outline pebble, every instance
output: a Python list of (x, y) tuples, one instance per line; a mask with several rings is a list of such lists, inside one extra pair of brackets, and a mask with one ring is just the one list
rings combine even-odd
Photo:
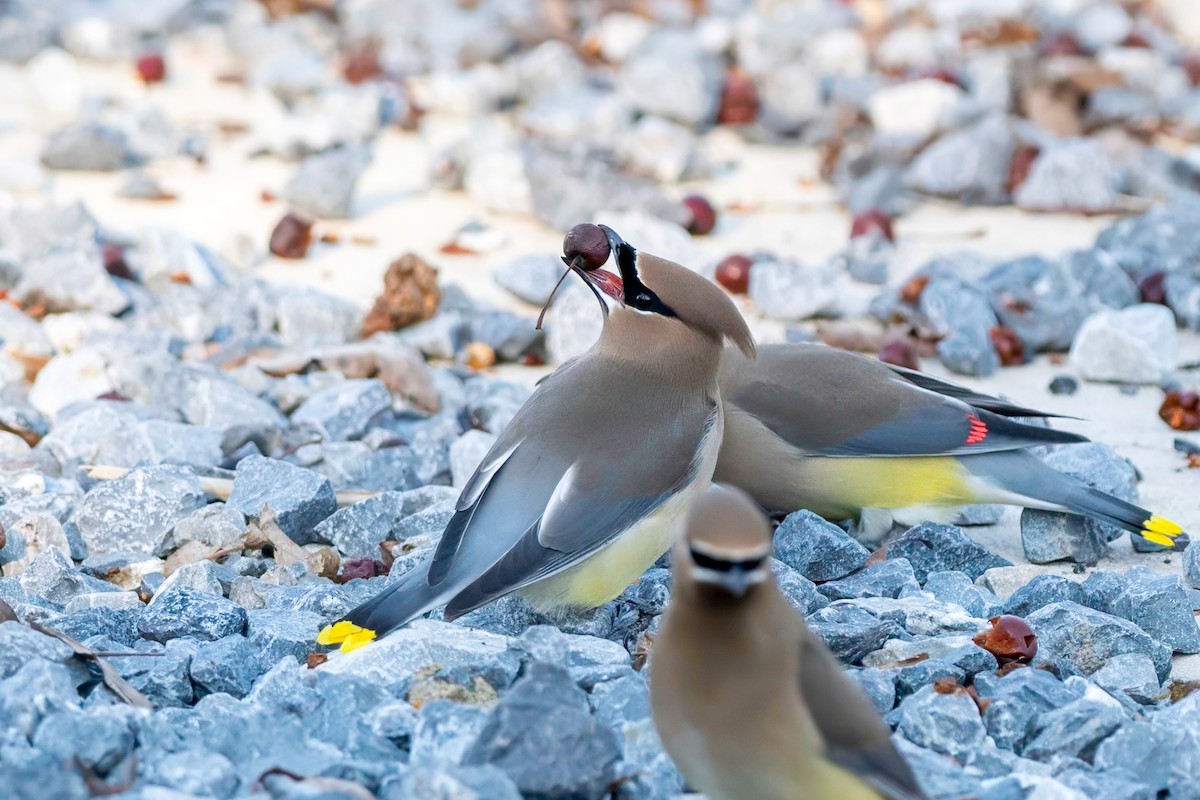
[[(1107, 543), (1124, 534), (1123, 528), (1076, 515), (1027, 509), (1021, 515), (1022, 544), (1027, 559), (1038, 564), (1065, 559), (1093, 565), (1107, 550)], [(1129, 502), (1137, 501), (1137, 473), (1133, 466), (1110, 447), (1101, 443), (1091, 442), (1057, 448), (1045, 457), (1046, 463), (1058, 471), (1068, 474), (1095, 488)]]
[(336, 511), (337, 504), (334, 491), (329, 480), (310, 471), (284, 462), (260, 456), (249, 456), (238, 463), (228, 504), (250, 519), (256, 519), (265, 507), (269, 507), (281, 529), (297, 543), (305, 544), (317, 541), (314, 532), (317, 525)]
[(952, 757), (962, 758), (983, 743), (986, 731), (976, 704), (964, 691), (942, 694), (935, 691), (933, 686), (927, 685), (902, 701), (898, 709), (897, 732), (915, 744)]
[(549, 797), (566, 796), (601, 798), (615, 777), (615, 766), (622, 753), (616, 735), (591, 715), (587, 698), (563, 670), (549, 665), (533, 665), (526, 674), (497, 704), (464, 760), (465, 764), (491, 764), (500, 767), (524, 794)]
[(303, 161), (295, 174), (282, 189), (281, 198), (299, 212), (310, 217), (321, 218), (347, 218), (351, 216), (354, 193), (360, 176), (370, 162), (371, 156), (366, 148), (354, 146), (336, 148), (311, 156)]
[(841, 288), (837, 269), (832, 265), (806, 265), (793, 261), (772, 259), (755, 262), (750, 274), (748, 294), (758, 310), (766, 316), (785, 321), (805, 320), (818, 315), (836, 313), (838, 306)]
[(247, 614), (245, 610), (222, 597), (186, 588), (181, 588), (164, 594), (137, 619), (138, 630), (146, 638), (162, 642), (181, 637), (192, 637), (211, 641), (244, 632), (247, 622)]
[(41, 163), (51, 169), (105, 172), (118, 170), (136, 163), (138, 159), (131, 149), (127, 136), (119, 129), (102, 123), (84, 122), (62, 128), (54, 132), (47, 138), (40, 155)]
[(866, 564), (869, 554), (867, 550), (837, 526), (806, 510), (790, 513), (775, 531), (775, 557), (786, 565), (796, 570), (804, 577), (811, 581), (823, 582), (843, 578)]
[(1112, 657), (1091, 678), (1097, 685), (1111, 693), (1123, 693), (1138, 703), (1149, 704), (1155, 702), (1160, 692), (1160, 683), (1157, 677), (1154, 663), (1148, 656), (1138, 653), (1131, 653)]
[(935, 196), (952, 197), (968, 204), (1000, 204), (1008, 201), (1007, 177), (1016, 142), (1009, 120), (1003, 114), (994, 114), (969, 127), (950, 133), (939, 139), (919, 154), (905, 173), (905, 184), (910, 189)]
[(1178, 365), (1179, 346), (1174, 317), (1170, 310), (1162, 306), (1150, 304), (1140, 304), (1119, 310), (1098, 312), (1087, 319), (1080, 328), (1070, 349), (1071, 364), (1088, 380), (1141, 384), (1157, 384)]
[(990, 568), (1011, 566), (1011, 562), (990, 552), (970, 539), (960, 528), (934, 523), (923, 523), (910, 529), (887, 545), (886, 554), (887, 559), (907, 559), (918, 582), (925, 582), (931, 573), (946, 571), (960, 571), (974, 580)]
[(1131, 622), (1067, 601), (1051, 603), (1032, 614), (1026, 619), (1038, 638), (1039, 650), (1035, 660), (1038, 664), (1059, 659), (1086, 675), (1091, 675), (1104, 666), (1110, 658), (1128, 653), (1142, 654), (1151, 658), (1160, 681), (1165, 679), (1170, 665), (1170, 648), (1157, 642)]
[(869, 597), (881, 597), (896, 598), (903, 592), (919, 591), (911, 565), (903, 558), (886, 561), (866, 567), (844, 578), (823, 583), (816, 589), (831, 600), (854, 599)]
[(388, 389), (381, 381), (373, 379), (355, 379), (337, 383), (309, 397), (291, 416), (292, 424), (308, 424), (313, 426), (329, 440), (338, 441), (361, 437), (368, 429), (374, 416), (392, 408), (392, 398)]
[(1125, 574), (1128, 580), (1124, 590), (1113, 601), (1112, 614), (1128, 619), (1159, 642), (1180, 653), (1200, 653), (1200, 624), (1194, 614), (1190, 597), (1181, 580), (1175, 576), (1157, 576), (1144, 567), (1136, 567)]

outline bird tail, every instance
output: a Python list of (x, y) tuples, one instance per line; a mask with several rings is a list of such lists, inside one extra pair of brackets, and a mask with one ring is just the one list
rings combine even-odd
[(961, 463), (973, 474), (984, 481), (987, 487), (981, 491), (980, 502), (1001, 502), (1046, 510), (1070, 512), (1116, 525), (1157, 545), (1182, 550), (1190, 540), (1178, 524), (1129, 502), (1093, 488), (1070, 476), (1053, 469), (1025, 450), (1000, 452), (960, 457)]
[(342, 652), (348, 652), (359, 648), (378, 638), (382, 637), (443, 602), (446, 595), (444, 586), (431, 587), (428, 580), (429, 561), (424, 561), (370, 600), (358, 606), (336, 622), (321, 629), (316, 641), (322, 645), (339, 645)]

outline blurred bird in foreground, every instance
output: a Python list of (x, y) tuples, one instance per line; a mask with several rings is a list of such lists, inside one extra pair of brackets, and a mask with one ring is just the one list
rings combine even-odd
[(650, 657), (653, 715), (664, 745), (692, 787), (713, 800), (911, 800), (923, 797), (909, 768), (891, 743), (890, 731), (860, 688), (844, 672), (824, 643), (812, 633), (776, 587), (771, 567), (771, 526), (753, 501), (739, 490), (714, 484), (692, 509), (685, 533), (673, 550), (674, 588)]

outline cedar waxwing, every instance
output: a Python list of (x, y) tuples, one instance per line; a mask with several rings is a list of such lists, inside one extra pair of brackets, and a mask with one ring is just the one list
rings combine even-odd
[(664, 746), (691, 786), (713, 800), (910, 800), (923, 797), (908, 766), (891, 743), (890, 731), (864, 693), (843, 671), (824, 643), (810, 631), (776, 586), (771, 567), (772, 528), (756, 504), (742, 491), (715, 484), (694, 504), (685, 532), (673, 550), (674, 585), (651, 655), (650, 680), (653, 715)]
[(1048, 467), (1025, 449), (1033, 446), (1088, 441), (1084, 436), (1020, 422), (1009, 417), (1051, 416), (975, 392), (963, 386), (845, 351), (814, 344), (760, 346), (755, 362), (726, 351), (719, 380), (725, 405), (725, 434), (714, 479), (741, 487), (767, 509), (787, 512), (804, 507), (833, 520), (861, 518), (866, 537), (882, 537), (894, 521), (906, 524), (948, 517), (955, 506), (971, 503), (996, 503), (1079, 514), (1119, 526), (1154, 543), (1179, 549), (1188, 541), (1178, 525)]
[(691, 504), (709, 485), (722, 436), (723, 418), (716, 377), (726, 339), (752, 359), (755, 342), (730, 298), (711, 282), (677, 264), (639, 252), (606, 227), (605, 235), (620, 274), (571, 266), (598, 295), (602, 291), (616, 302), (594, 347), (544, 379), (499, 438), (462, 490), (454, 514), (432, 556), (382, 593), (321, 632), (317, 642), (353, 649), (444, 603), (446, 619), (452, 619), (518, 589), (537, 610), (550, 614), (599, 606), (617, 596), (661, 556), (678, 536)]

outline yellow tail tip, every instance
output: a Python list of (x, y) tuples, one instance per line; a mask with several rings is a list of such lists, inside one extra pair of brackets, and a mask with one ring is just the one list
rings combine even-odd
[(1181, 526), (1171, 521), (1157, 515), (1151, 515), (1151, 517), (1143, 523), (1143, 528), (1148, 531), (1165, 535), (1173, 538), (1183, 532)]
[(1144, 529), (1141, 533), (1142, 537), (1151, 543), (1165, 547), (1174, 547), (1175, 543), (1171, 537), (1160, 533)]
[(343, 620), (331, 625), (327, 626), (319, 632), (316, 640), (319, 645), (332, 645), (339, 644), (341, 652), (348, 652), (360, 648), (375, 639), (377, 635), (375, 631), (361, 627), (351, 622)]

